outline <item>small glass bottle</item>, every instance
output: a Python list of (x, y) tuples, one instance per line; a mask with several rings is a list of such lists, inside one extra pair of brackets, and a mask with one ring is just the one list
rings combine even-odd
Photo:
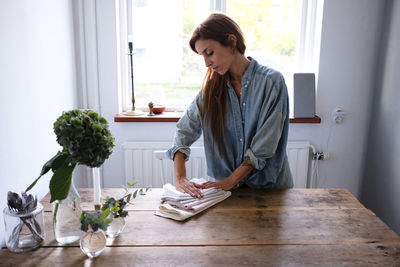
[(80, 229), (81, 225), (80, 218), (82, 212), (80, 204), (80, 197), (73, 183), (71, 183), (70, 189), (68, 195), (66, 199), (60, 201), (56, 200), (53, 205), (53, 228), (56, 241), (62, 244), (69, 244), (74, 242), (80, 239), (82, 233)]
[(9, 250), (13, 252), (21, 252), (33, 250), (39, 247), (43, 243), (44, 239), (44, 228), (43, 211), (43, 207), (39, 202), (36, 208), (32, 211), (28, 213), (22, 214), (17, 213), (12, 211), (7, 207), (3, 210), (4, 221), (5, 225), (5, 237), (6, 245)]
[(97, 231), (93, 231), (90, 227), (89, 230), (86, 232), (84, 234), (81, 238), (80, 243), (80, 247), (81, 249), (88, 257), (93, 258), (99, 256), (103, 251), (106, 245), (106, 238), (104, 233), (103, 230), (99, 229)]
[(123, 217), (119, 217), (117, 218), (113, 218), (113, 221), (111, 222), (107, 228), (106, 233), (107, 237), (114, 238), (120, 235), (120, 234), (123, 230), (125, 226), (125, 220)]

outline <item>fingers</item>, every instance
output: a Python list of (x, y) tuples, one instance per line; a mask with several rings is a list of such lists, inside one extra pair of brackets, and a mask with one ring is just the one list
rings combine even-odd
[(203, 189), (203, 184), (201, 184), (193, 183), (193, 184), (196, 188)]
[(210, 181), (203, 184), (202, 185), (201, 189), (212, 188), (225, 190), (229, 190), (232, 189), (234, 185), (227, 183), (227, 181), (223, 180), (222, 181), (214, 182), (210, 182)]
[(215, 182), (209, 181), (202, 184), (199, 184), (191, 182), (187, 180), (183, 182), (182, 182), (178, 185), (176, 187), (178, 191), (189, 194), (190, 196), (198, 198), (202, 198), (203, 196), (200, 190), (201, 189), (213, 188), (217, 189), (230, 190), (233, 186), (228, 183), (224, 180)]
[(193, 197), (200, 198), (204, 197), (203, 196), (200, 190), (196, 187), (194, 183), (188, 181), (184, 181), (186, 182), (180, 183), (180, 184), (176, 186), (177, 190), (181, 192), (186, 193), (192, 196)]
[(177, 185), (176, 188), (176, 190), (180, 192), (185, 193), (185, 190), (179, 185)]
[(201, 188), (203, 189), (210, 188), (214, 188), (218, 185), (216, 184), (218, 183), (209, 181), (208, 182), (201, 184)]
[(197, 188), (192, 184), (190, 184), (186, 189), (187, 193), (193, 197), (200, 198), (204, 197), (203, 196), (199, 189)]

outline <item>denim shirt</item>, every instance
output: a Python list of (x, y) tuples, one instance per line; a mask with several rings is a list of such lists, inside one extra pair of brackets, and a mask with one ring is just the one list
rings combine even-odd
[(242, 80), (242, 92), (240, 102), (231, 83), (228, 80), (228, 100), (222, 156), (220, 156), (217, 145), (215, 144), (210, 130), (202, 131), (202, 127), (210, 127), (202, 124), (199, 108), (202, 100), (200, 92), (178, 123), (174, 138), (174, 145), (168, 151), (168, 156), (172, 159), (177, 151), (183, 152), (187, 161), (190, 155), (190, 146), (200, 137), (203, 131), (204, 146), (207, 165), (207, 175), (219, 180), (229, 177), (236, 168), (243, 162), (245, 158), (249, 157), (255, 169), (236, 186), (240, 186), (244, 183), (251, 188), (287, 188), (294, 187), (286, 153), (289, 123), (289, 107), (287, 89), (283, 76), (277, 71), (262, 65), (258, 64), (256, 60), (249, 58), (251, 62), (244, 74)]

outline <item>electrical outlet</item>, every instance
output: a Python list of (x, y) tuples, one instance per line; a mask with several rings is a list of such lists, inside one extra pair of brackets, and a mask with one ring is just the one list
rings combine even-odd
[(328, 152), (321, 152), (323, 157), (322, 161), (323, 160), (327, 160), (331, 157), (330, 156)]
[(338, 107), (333, 110), (331, 116), (332, 114), (332, 121), (337, 124), (342, 123), (344, 119), (345, 114), (342, 108)]
[(311, 159), (316, 160), (325, 160), (329, 159), (329, 153), (327, 152), (317, 152), (313, 154), (313, 158)]

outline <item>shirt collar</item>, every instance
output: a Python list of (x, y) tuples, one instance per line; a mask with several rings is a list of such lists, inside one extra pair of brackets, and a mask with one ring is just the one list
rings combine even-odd
[(247, 58), (250, 60), (250, 64), (246, 70), (242, 78), (242, 85), (246, 84), (246, 83), (248, 84), (252, 78), (256, 69), (256, 67), (258, 64), (256, 60), (250, 57)]

